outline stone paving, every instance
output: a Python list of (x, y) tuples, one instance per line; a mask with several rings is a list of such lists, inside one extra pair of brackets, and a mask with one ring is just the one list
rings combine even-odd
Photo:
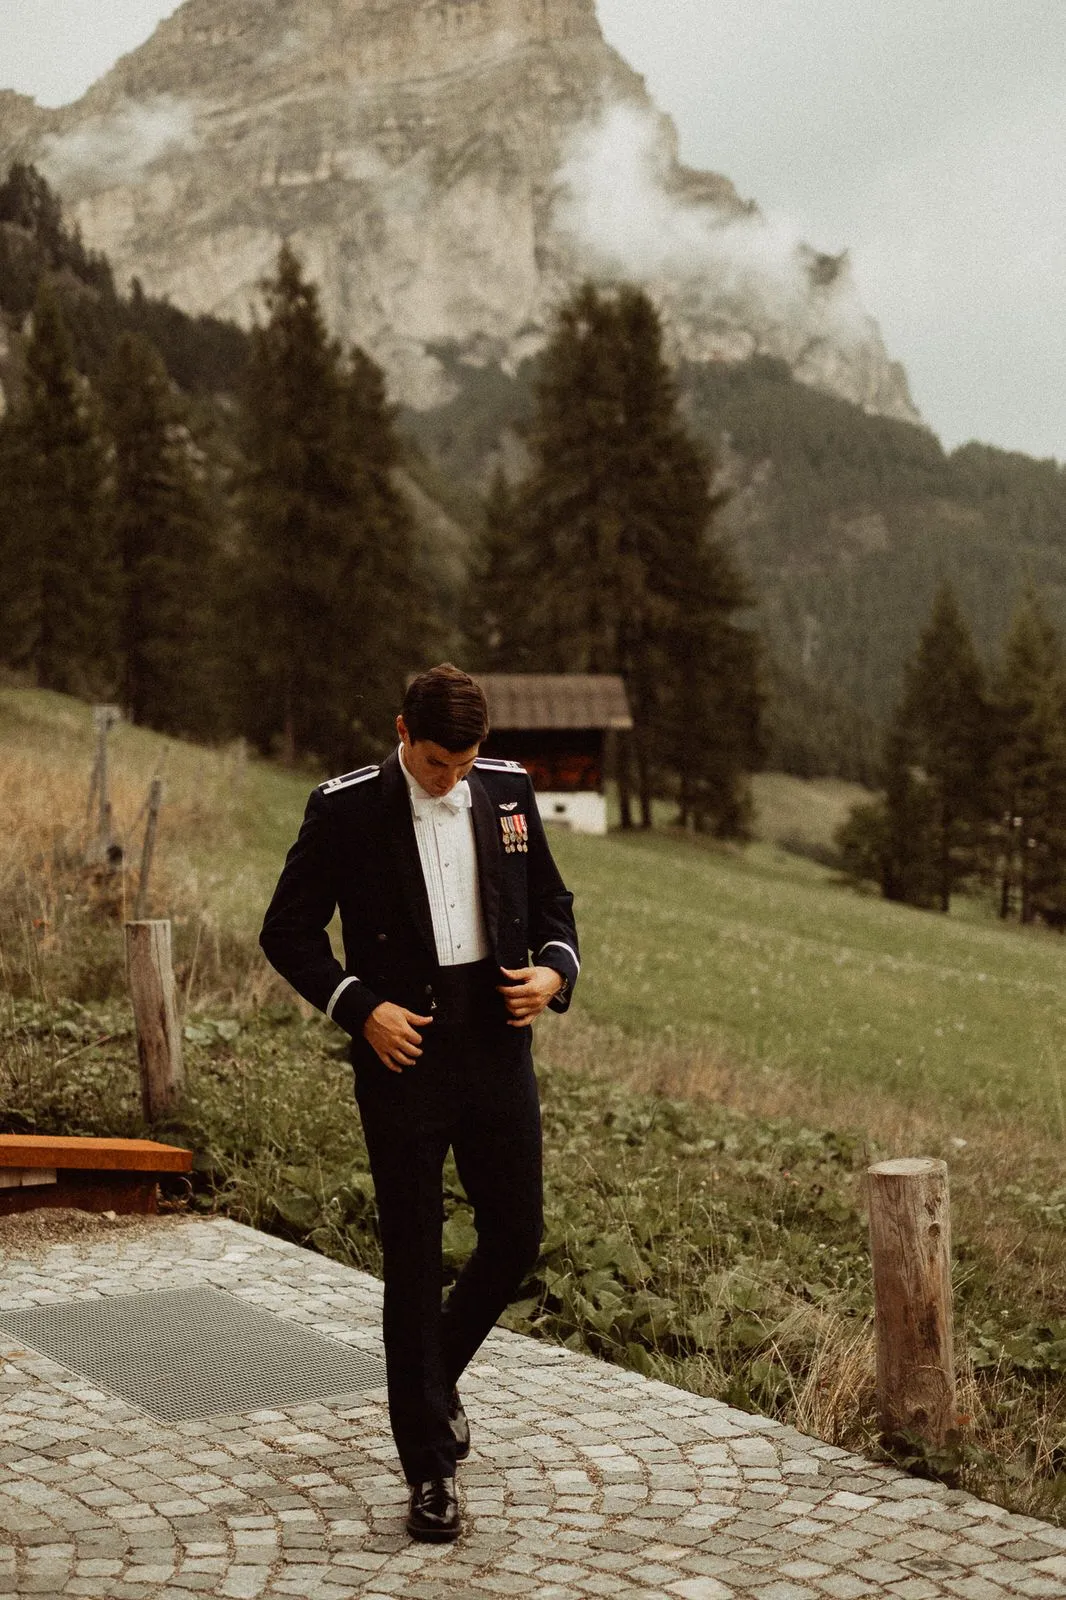
[[(195, 1593), (241, 1600), (532, 1597), (536, 1600), (667, 1600), (853, 1600), (872, 1594), (907, 1600), (998, 1600), (1005, 1596), (1066, 1597), (1066, 1532), (865, 1461), (786, 1428), (569, 1352), (500, 1331), (491, 1337), (462, 1386), (475, 1446), (460, 1472), (466, 1531), (455, 1546), (412, 1545), (403, 1533), (406, 1490), (398, 1474), (381, 1390), (352, 1399), (165, 1426), (0, 1334), (0, 1595), (186, 1600)], [(134, 1234), (52, 1248), (36, 1257), (0, 1256), (0, 1310), (74, 1298), (208, 1284), (348, 1342), (376, 1348), (381, 1286), (366, 1276), (231, 1222), (162, 1218)]]

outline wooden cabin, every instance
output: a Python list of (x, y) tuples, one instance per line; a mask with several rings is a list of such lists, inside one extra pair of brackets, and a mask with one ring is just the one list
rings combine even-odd
[(605, 773), (608, 738), (633, 727), (622, 677), (606, 675), (485, 674), (477, 677), (488, 702), (490, 733), (482, 748), (483, 755), (519, 761), (532, 776), (543, 821), (570, 827), (576, 831), (598, 834), (607, 832)]

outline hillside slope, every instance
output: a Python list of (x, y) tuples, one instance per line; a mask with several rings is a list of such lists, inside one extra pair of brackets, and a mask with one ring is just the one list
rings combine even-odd
[[(663, 833), (590, 837), (556, 831), (552, 845), (576, 897), (583, 940), (582, 1017), (596, 1028), (619, 1031), (621, 1056), (631, 1063), (675, 1052), (697, 1068), (769, 1072), (852, 1102), (866, 1094), (967, 1119), (992, 1116), (1061, 1131), (1066, 1084), (1058, 1046), (1066, 971), (1066, 940), (1004, 926), (973, 904), (944, 919), (843, 888), (827, 870), (764, 842), (740, 851)], [(177, 917), (179, 953), (186, 979), (196, 953), (195, 987), (244, 1008), (284, 988), (270, 977), (255, 943), (262, 914), (318, 773), (289, 771), (245, 757), (239, 747), (215, 751), (122, 725), (111, 739), (117, 829), (128, 845), (130, 895), (139, 858), (139, 814), (150, 775), (163, 760), (167, 791), (160, 832), (158, 889), (152, 913)], [(9, 988), (64, 995), (62, 882), (36, 876), (61, 847), (82, 840), (93, 743), (90, 709), (58, 695), (0, 689), (0, 797), (9, 825), (0, 864), (0, 947)], [(766, 802), (796, 832), (805, 812), (813, 838), (824, 823), (825, 793), (776, 777)], [(20, 871), (36, 859), (30, 878), (55, 908), (36, 913), (38, 947), (31, 961), (17, 916)], [(114, 971), (121, 973), (121, 939), (96, 929), (95, 944), (114, 942)], [(97, 968), (84, 969), (88, 999)]]

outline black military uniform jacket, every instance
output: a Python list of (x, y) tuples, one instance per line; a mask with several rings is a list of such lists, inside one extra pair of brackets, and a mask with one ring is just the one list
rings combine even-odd
[[(438, 966), (431, 916), (415, 835), (406, 780), (395, 751), (383, 763), (328, 781), (311, 793), (300, 833), (289, 854), (265, 918), (259, 942), (270, 961), (298, 993), (358, 1039), (368, 1016), (383, 1001), (393, 1001), (422, 1016), (435, 1010), (434, 981)], [(492, 960), (501, 967), (522, 968), (533, 962), (556, 969), (564, 979), (564, 990), (549, 1003), (556, 1011), (566, 1011), (581, 964), (571, 900), (551, 856), (528, 774), (515, 762), (478, 759), (469, 777), (482, 906)], [(343, 968), (334, 956), (326, 929), (339, 906), (345, 957)]]

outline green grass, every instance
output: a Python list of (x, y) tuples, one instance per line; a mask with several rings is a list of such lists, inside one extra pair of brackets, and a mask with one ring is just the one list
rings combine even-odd
[[(1066, 1060), (1061, 1049), (1061, 997), (1066, 991), (1066, 939), (997, 924), (985, 909), (960, 902), (950, 918), (889, 904), (844, 887), (829, 870), (766, 842), (739, 851), (664, 833), (587, 838), (556, 831), (555, 852), (575, 892), (584, 957), (580, 1010), (589, 1018), (634, 1040), (668, 1042), (691, 1058), (766, 1068), (798, 1079), (823, 1099), (870, 1090), (908, 1107), (936, 1107), (964, 1121), (987, 1116), (1016, 1120), (1066, 1139)], [(211, 938), (250, 944), (317, 773), (287, 773), (231, 750), (214, 753), (123, 726), (112, 739), (112, 766), (125, 801), (116, 808), (119, 828), (131, 825), (151, 772), (163, 757), (168, 788), (159, 842), (166, 880), (154, 910), (171, 913), (186, 928), (185, 945), (201, 936), (200, 982), (208, 983)], [(93, 741), (88, 710), (59, 695), (0, 690), (0, 761), (30, 752), (87, 789)], [(819, 839), (853, 796), (853, 787), (766, 775), (757, 780), (763, 830)]]
[(1061, 937), (895, 906), (839, 885), (826, 870), (765, 844), (734, 852), (668, 837), (636, 835), (599, 841), (558, 835), (557, 856), (576, 892), (585, 959), (581, 1004), (588, 1015), (633, 1037), (671, 1038), (679, 1049), (744, 1063), (756, 1062), (799, 1077), (822, 1093), (869, 1088), (909, 1106), (938, 1105), (967, 1120), (975, 1114), (1017, 1118), (1066, 1136), (1061, 1018), (1066, 981), (1066, 942)]
[(754, 832), (759, 839), (790, 844), (795, 848), (816, 847), (827, 850), (832, 848), (835, 831), (845, 819), (852, 806), (871, 799), (870, 792), (860, 785), (833, 778), (801, 780), (787, 774), (771, 772), (755, 774), (752, 783), (755, 812)]

